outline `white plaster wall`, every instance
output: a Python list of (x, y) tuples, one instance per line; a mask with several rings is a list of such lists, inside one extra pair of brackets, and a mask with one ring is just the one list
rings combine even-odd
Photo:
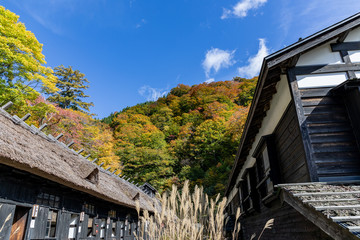
[(349, 33), (347, 37), (345, 38), (344, 42), (360, 41), (360, 27), (358, 27), (354, 29), (350, 32)]
[(343, 63), (342, 59), (339, 53), (340, 52), (332, 52), (330, 45), (332, 43), (336, 42), (336, 40), (334, 40), (320, 46), (308, 52), (301, 55), (296, 65), (297, 66), (317, 65), (332, 64), (338, 64)]
[[(356, 27), (358, 28), (353, 29), (348, 35), (345, 39), (344, 42), (347, 42), (360, 41), (360, 27)], [(360, 51), (349, 51), (349, 56), (351, 61), (354, 62), (360, 62)]]
[(300, 75), (296, 76), (297, 82), (298, 80), (298, 85), (299, 89), (303, 88), (307, 88), (328, 87), (333, 87), (338, 85), (347, 80), (347, 76), (346, 72), (342, 72), (338, 73), (332, 73), (322, 74), (304, 75)]
[[(270, 104), (270, 108), (267, 112), (266, 116), (263, 120), (261, 128), (256, 136), (251, 149), (247, 158), (236, 180), (236, 185), (240, 181), (243, 175), (246, 168), (252, 167), (255, 163), (255, 158), (251, 157), (262, 136), (272, 134), (291, 100), (290, 90), (289, 87), (287, 77), (286, 75), (281, 75), (281, 80), (276, 84), (277, 93), (273, 97)], [(228, 204), (238, 191), (238, 189), (234, 187), (231, 191), (228, 197)]]
[[(351, 62), (356, 63), (356, 62), (360, 62), (360, 51), (349, 51), (348, 54), (349, 52), (349, 57), (351, 61)], [(359, 40), (360, 42), (360, 39)]]

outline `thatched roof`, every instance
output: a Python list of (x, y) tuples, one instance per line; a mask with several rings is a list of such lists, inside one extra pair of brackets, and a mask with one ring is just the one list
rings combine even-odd
[[(135, 208), (135, 200), (140, 198), (140, 207), (144, 210), (153, 211), (153, 207), (157, 204), (157, 200), (148, 196), (138, 187), (96, 165), (63, 144), (50, 135), (46, 135), (33, 126), (29, 126), (18, 118), (9, 114), (0, 107), (0, 163), (16, 168), (47, 179), (63, 185), (94, 196), (101, 199), (131, 208)], [(93, 171), (97, 176), (97, 182), (93, 183), (86, 179)]]
[(360, 183), (354, 183), (345, 185), (340, 183), (318, 183), (282, 184), (276, 186), (282, 190), (282, 199), (302, 214), (321, 229), (335, 239), (355, 239), (360, 238)]

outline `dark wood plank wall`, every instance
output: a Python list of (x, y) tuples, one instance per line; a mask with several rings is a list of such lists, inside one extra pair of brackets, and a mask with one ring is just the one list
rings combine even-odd
[(319, 181), (333, 181), (354, 180), (360, 178), (360, 156), (353, 130), (347, 112), (343, 97), (331, 94), (331, 88), (317, 88), (315, 89), (300, 89), (301, 101), (306, 119), (306, 123), (310, 136), (310, 140), (313, 151), (312, 159), (316, 164)]
[(319, 228), (309, 221), (289, 205), (285, 203), (282, 206), (279, 200), (274, 207), (270, 208), (263, 208), (261, 214), (256, 214), (252, 216), (247, 217), (241, 220), (242, 228), (242, 239), (245, 240), (250, 239), (252, 234), (255, 233), (256, 235), (255, 239), (258, 239), (260, 233), (269, 219), (274, 219), (274, 224), (271, 230), (265, 230), (263, 236), (262, 234), (261, 240), (290, 240), (288, 239), (295, 240), (316, 240), (320, 239), (325, 240), (332, 239), (323, 233)]
[(280, 175), (281, 182), (286, 183), (309, 182), (309, 176), (306, 164), (306, 161), (304, 149), (297, 118), (295, 108), (294, 102), (292, 100), (287, 109), (279, 123), (274, 132), (275, 143), (277, 156), (277, 160), (279, 165), (280, 171)]

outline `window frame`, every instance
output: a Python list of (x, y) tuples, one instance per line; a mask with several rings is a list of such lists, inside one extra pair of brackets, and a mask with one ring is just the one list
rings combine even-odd
[[(45, 237), (47, 239), (55, 239), (57, 236), (57, 231), (58, 231), (57, 227), (59, 219), (59, 211), (56, 209), (49, 209), (48, 214), (48, 216), (46, 220)], [(54, 213), (56, 214), (55, 221), (53, 221), (53, 216), (52, 216)], [(51, 235), (53, 226), (54, 227), (53, 236)], [(49, 216), (51, 213), (51, 218), (49, 220)], [(54, 223), (56, 224), (53, 224)]]
[(255, 167), (256, 169), (256, 188), (259, 194), (261, 201), (265, 204), (273, 200), (275, 193), (275, 186), (281, 182), (280, 177), (280, 173), (278, 164), (277, 159), (275, 142), (274, 138), (274, 134), (269, 134), (271, 135), (262, 136), (252, 156), (256, 159)]
[(259, 196), (256, 187), (255, 167), (251, 167), (246, 169), (243, 175), (243, 177), (240, 183), (241, 187), (239, 188), (241, 192), (241, 195), (242, 199), (240, 200), (243, 211), (247, 214), (248, 214), (255, 211), (260, 211)]

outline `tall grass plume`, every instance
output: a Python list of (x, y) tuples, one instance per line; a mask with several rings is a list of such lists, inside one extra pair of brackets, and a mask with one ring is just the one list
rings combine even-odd
[(215, 199), (211, 199), (203, 192), (203, 188), (196, 186), (191, 194), (189, 187), (189, 183), (187, 180), (180, 192), (175, 185), (170, 193), (165, 193), (161, 196), (158, 196), (161, 204), (161, 208), (154, 208), (153, 215), (146, 211), (139, 215), (140, 224), (136, 236), (137, 240), (193, 240), (201, 240), (205, 239), (212, 240), (224, 240), (224, 229), (226, 198), (220, 199), (219, 194)]

